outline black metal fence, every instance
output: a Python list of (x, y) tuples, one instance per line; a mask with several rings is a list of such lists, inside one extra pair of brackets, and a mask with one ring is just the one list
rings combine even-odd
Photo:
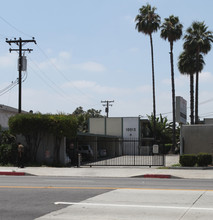
[[(92, 141), (86, 145), (89, 146), (88, 152), (80, 152), (82, 155), (82, 165), (95, 166), (164, 166), (165, 160), (164, 155), (160, 153), (160, 149), (157, 149), (158, 151), (153, 152), (153, 146), (143, 146), (141, 140), (124, 140), (117, 139), (109, 141), (106, 140)], [(78, 145), (81, 146), (81, 144)]]

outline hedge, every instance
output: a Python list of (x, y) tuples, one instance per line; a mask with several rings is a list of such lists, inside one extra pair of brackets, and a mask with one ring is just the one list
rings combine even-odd
[(197, 161), (197, 156), (193, 154), (184, 154), (186, 155), (181, 155), (180, 158), (180, 163), (182, 166), (191, 167), (195, 166), (195, 165)]
[(197, 166), (207, 166), (212, 164), (212, 155), (207, 153), (199, 153), (198, 155), (192, 154), (190, 154), (180, 155), (180, 161), (179, 161), (181, 165), (181, 166), (186, 167), (192, 167), (196, 165), (197, 163)]
[(212, 164), (212, 155), (211, 154), (203, 153), (199, 153), (197, 156), (197, 165), (200, 166), (208, 166), (208, 165)]

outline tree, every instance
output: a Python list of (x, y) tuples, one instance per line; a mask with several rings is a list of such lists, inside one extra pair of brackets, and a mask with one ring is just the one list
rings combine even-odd
[(146, 35), (149, 35), (150, 39), (151, 51), (152, 73), (152, 77), (153, 97), (153, 108), (154, 126), (154, 138), (155, 138), (156, 118), (156, 113), (155, 94), (155, 82), (154, 63), (154, 59), (153, 44), (152, 35), (155, 31), (156, 33), (160, 27), (160, 17), (159, 15), (155, 13), (156, 8), (150, 6), (152, 5), (148, 4), (144, 6), (142, 6), (139, 10), (139, 14), (136, 16), (135, 21), (136, 23), (137, 21), (135, 28), (140, 32)]
[(195, 54), (196, 58), (196, 83), (195, 102), (195, 124), (197, 124), (199, 120), (198, 113), (198, 103), (199, 81), (199, 71), (200, 73), (199, 64), (199, 60), (200, 54), (207, 54), (211, 49), (211, 44), (213, 41), (213, 33), (212, 31), (208, 31), (208, 27), (206, 26), (204, 22), (200, 22), (196, 21), (197, 22), (193, 22), (191, 26), (186, 30), (186, 34), (184, 37), (185, 42), (184, 43), (184, 49), (189, 52)]
[(170, 54), (171, 72), (171, 76), (172, 94), (172, 101), (173, 119), (173, 144), (172, 151), (174, 152), (176, 145), (176, 136), (175, 132), (176, 130), (175, 125), (176, 127), (175, 112), (175, 91), (174, 72), (173, 53), (173, 43), (181, 38), (183, 25), (179, 23), (179, 18), (174, 16), (175, 15), (172, 15), (168, 17), (170, 18), (166, 18), (165, 17), (164, 22), (161, 27), (161, 38), (162, 38), (169, 41), (170, 45)]
[(191, 120), (190, 119), (191, 124), (194, 124), (194, 75), (198, 69), (199, 72), (202, 71), (204, 64), (203, 56), (200, 53), (198, 62), (197, 64), (197, 59), (195, 54), (193, 53), (189, 53), (185, 51), (181, 53), (178, 59), (178, 68), (180, 72), (180, 73), (185, 74), (190, 76), (190, 108), (191, 112), (190, 116)]
[(49, 127), (48, 131), (53, 135), (54, 139), (54, 153), (53, 151), (54, 158), (54, 162), (53, 160), (54, 165), (58, 165), (60, 162), (60, 149), (62, 140), (64, 137), (71, 138), (75, 138), (77, 135), (77, 128), (78, 126), (76, 117), (71, 115), (57, 114), (59, 115), (50, 115), (48, 116), (49, 122), (48, 121)]
[(40, 145), (41, 141), (45, 134), (48, 128), (47, 125), (45, 116), (39, 113), (40, 114), (18, 114), (9, 118), (9, 127), (12, 134), (18, 135), (20, 134), (24, 136), (27, 144), (27, 157), (31, 159), (33, 163), (34, 162), (36, 161), (37, 152)]
[(15, 136), (11, 134), (9, 130), (4, 130), (2, 131), (0, 127), (0, 164), (2, 164), (4, 165), (9, 163), (14, 165), (16, 164), (17, 154), (17, 147), (16, 138)]
[(46, 114), (45, 115), (38, 113), (40, 114), (18, 114), (9, 118), (9, 127), (11, 132), (16, 135), (20, 134), (24, 136), (27, 143), (27, 147), (29, 154), (29, 158), (32, 162), (36, 162), (38, 150), (41, 144), (42, 139), (48, 134), (52, 134), (54, 138), (54, 149), (53, 156), (54, 164), (59, 164), (60, 154), (60, 147), (61, 141), (63, 137), (76, 137), (77, 133), (77, 120), (75, 116), (69, 115), (60, 114), (56, 115)]
[[(172, 123), (169, 123), (167, 117), (163, 117), (160, 113), (160, 116), (158, 117), (156, 117), (156, 137), (157, 143), (162, 144), (167, 144), (172, 142)], [(150, 116), (148, 116), (149, 122), (149, 128), (150, 132), (153, 132), (154, 124), (154, 116), (152, 115)]]
[(78, 131), (83, 132), (88, 132), (88, 122), (89, 118), (93, 118), (104, 117), (101, 114), (101, 110), (89, 109), (86, 111), (83, 110), (83, 107), (79, 106), (81, 107), (77, 107), (73, 113), (71, 114), (77, 117), (78, 123)]

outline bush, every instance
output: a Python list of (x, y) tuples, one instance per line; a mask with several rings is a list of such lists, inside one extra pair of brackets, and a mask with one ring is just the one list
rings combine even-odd
[(172, 147), (172, 144), (165, 144), (163, 149), (163, 153), (166, 154), (168, 154)]
[(207, 166), (211, 164), (212, 164), (212, 155), (207, 153), (199, 153), (197, 156), (197, 162), (198, 166)]
[(197, 161), (197, 156), (193, 154), (187, 154), (183, 155), (180, 155), (180, 163), (182, 166), (191, 167), (195, 166), (195, 165)]
[(8, 144), (3, 144), (1, 145), (0, 146), (0, 164), (4, 165), (9, 164), (16, 164), (17, 150), (14, 145)]

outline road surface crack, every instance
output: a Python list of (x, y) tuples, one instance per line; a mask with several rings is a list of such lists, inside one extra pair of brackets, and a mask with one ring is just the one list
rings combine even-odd
[(178, 220), (180, 220), (184, 218), (184, 217), (190, 210), (197, 202), (206, 192), (205, 190), (203, 193), (199, 195), (199, 196), (192, 204), (183, 214)]

